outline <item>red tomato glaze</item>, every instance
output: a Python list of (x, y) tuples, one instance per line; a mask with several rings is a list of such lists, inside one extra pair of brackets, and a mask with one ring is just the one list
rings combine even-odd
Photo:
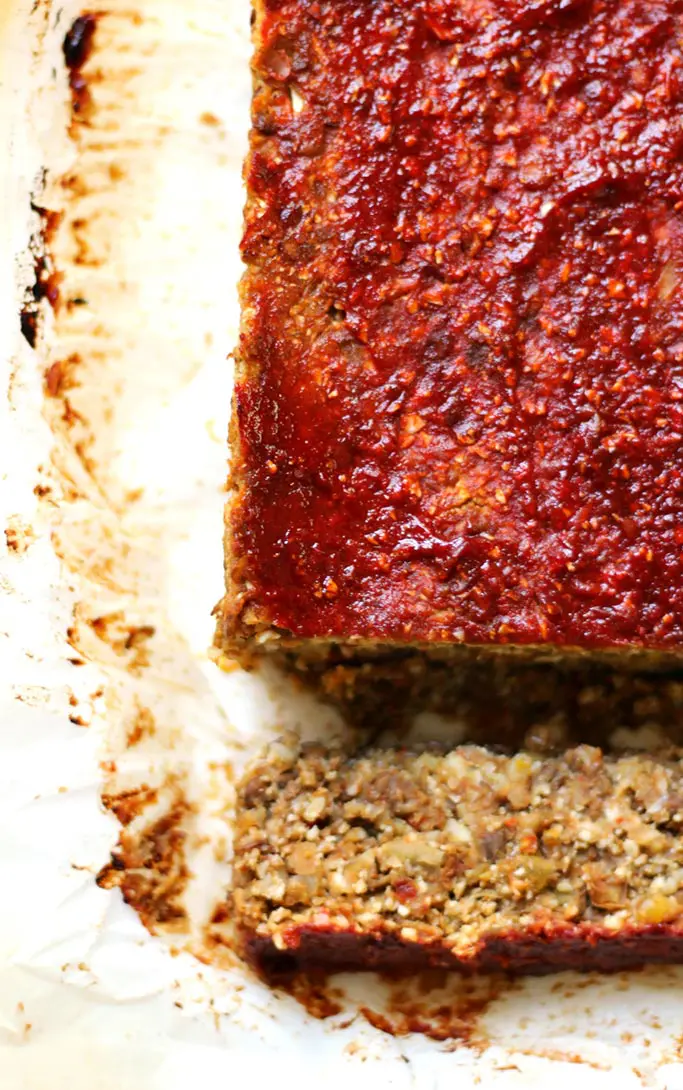
[(383, 640), (677, 648), (683, 640), (683, 2), (665, 0), (265, 0), (257, 35), (254, 129), (247, 175), (250, 197), (242, 252), (250, 268), (242, 290), (245, 314), (236, 407), (241, 450), (235, 473), (243, 492), (232, 514), (233, 551), (242, 563), (244, 598), (261, 620), (301, 636), (364, 637)]

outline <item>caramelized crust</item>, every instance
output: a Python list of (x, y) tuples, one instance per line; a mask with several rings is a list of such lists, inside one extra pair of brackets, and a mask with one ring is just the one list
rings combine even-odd
[(233, 427), (233, 495), (227, 519), (228, 583), (217, 640), (229, 649), (281, 635), (287, 639), (520, 647), (679, 651), (683, 637), (683, 419), (683, 293), (679, 290), (683, 195), (682, 59), (683, 5), (677, 0), (381, 0), (259, 0), (255, 30), (253, 123), (243, 255), (247, 265)]
[(683, 758), (678, 750), (654, 758), (640, 754), (606, 757), (596, 748), (582, 745), (559, 756), (500, 755), (472, 745), (450, 751), (371, 750), (354, 757), (286, 742), (275, 744), (240, 784), (235, 849), (234, 910), (246, 955), (268, 974), (297, 966), (416, 969), (430, 965), (537, 972), (561, 968), (615, 968), (657, 960), (676, 960), (683, 954)]

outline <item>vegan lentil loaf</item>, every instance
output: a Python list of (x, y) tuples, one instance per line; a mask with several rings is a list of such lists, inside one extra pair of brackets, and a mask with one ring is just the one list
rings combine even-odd
[(640, 754), (604, 756), (599, 749), (583, 745), (556, 755), (500, 755), (472, 745), (450, 751), (370, 750), (352, 757), (317, 747), (279, 742), (246, 775), (239, 788), (235, 854), (234, 914), (245, 955), (267, 976), (304, 968), (377, 968), (405, 972), (434, 966), (536, 973), (560, 969), (617, 969), (649, 961), (683, 961), (683, 757), (680, 750), (654, 757)]
[(675, 0), (256, 0), (253, 123), (246, 177), (248, 196), (242, 251), (246, 264), (232, 429), (231, 496), (226, 515), (227, 592), (219, 610), (218, 643), (228, 654), (286, 646), (312, 654), (330, 644), (367, 652), (390, 648), (515, 650), (554, 657), (584, 652), (655, 662), (683, 648), (683, 129), (682, 4)]

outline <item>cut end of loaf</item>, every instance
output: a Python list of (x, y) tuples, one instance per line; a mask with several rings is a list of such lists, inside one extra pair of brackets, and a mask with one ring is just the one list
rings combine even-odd
[(581, 746), (554, 756), (522, 752), (510, 757), (469, 745), (446, 751), (369, 750), (354, 756), (289, 742), (277, 744), (248, 772), (239, 789), (235, 851), (235, 913), (246, 956), (267, 973), (300, 967), (373, 968), (410, 971), (429, 966), (542, 973), (562, 968), (621, 968), (654, 960), (677, 960), (683, 953), (683, 760), (679, 750), (651, 757), (640, 754), (605, 756), (595, 747)]

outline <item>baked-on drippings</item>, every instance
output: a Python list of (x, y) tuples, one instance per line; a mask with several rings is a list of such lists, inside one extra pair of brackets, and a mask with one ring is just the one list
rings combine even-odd
[(683, 641), (683, 248), (683, 2), (666, 0), (261, 0), (257, 14), (252, 146), (247, 171), (249, 197), (244, 240), (243, 324), (235, 401), (233, 502), (228, 520), (229, 582), (221, 637), (227, 642), (273, 628), (302, 639), (359, 637), (383, 641), (677, 649)]
[(603, 756), (599, 749), (583, 745), (556, 756), (527, 753), (505, 756), (470, 745), (447, 751), (370, 750), (353, 757), (315, 747), (278, 742), (246, 775), (239, 787), (235, 844), (234, 912), (246, 955), (267, 973), (299, 966), (416, 969), (430, 965), (537, 972), (560, 968), (619, 968), (654, 960), (683, 960), (683, 762), (680, 750), (656, 755)]

